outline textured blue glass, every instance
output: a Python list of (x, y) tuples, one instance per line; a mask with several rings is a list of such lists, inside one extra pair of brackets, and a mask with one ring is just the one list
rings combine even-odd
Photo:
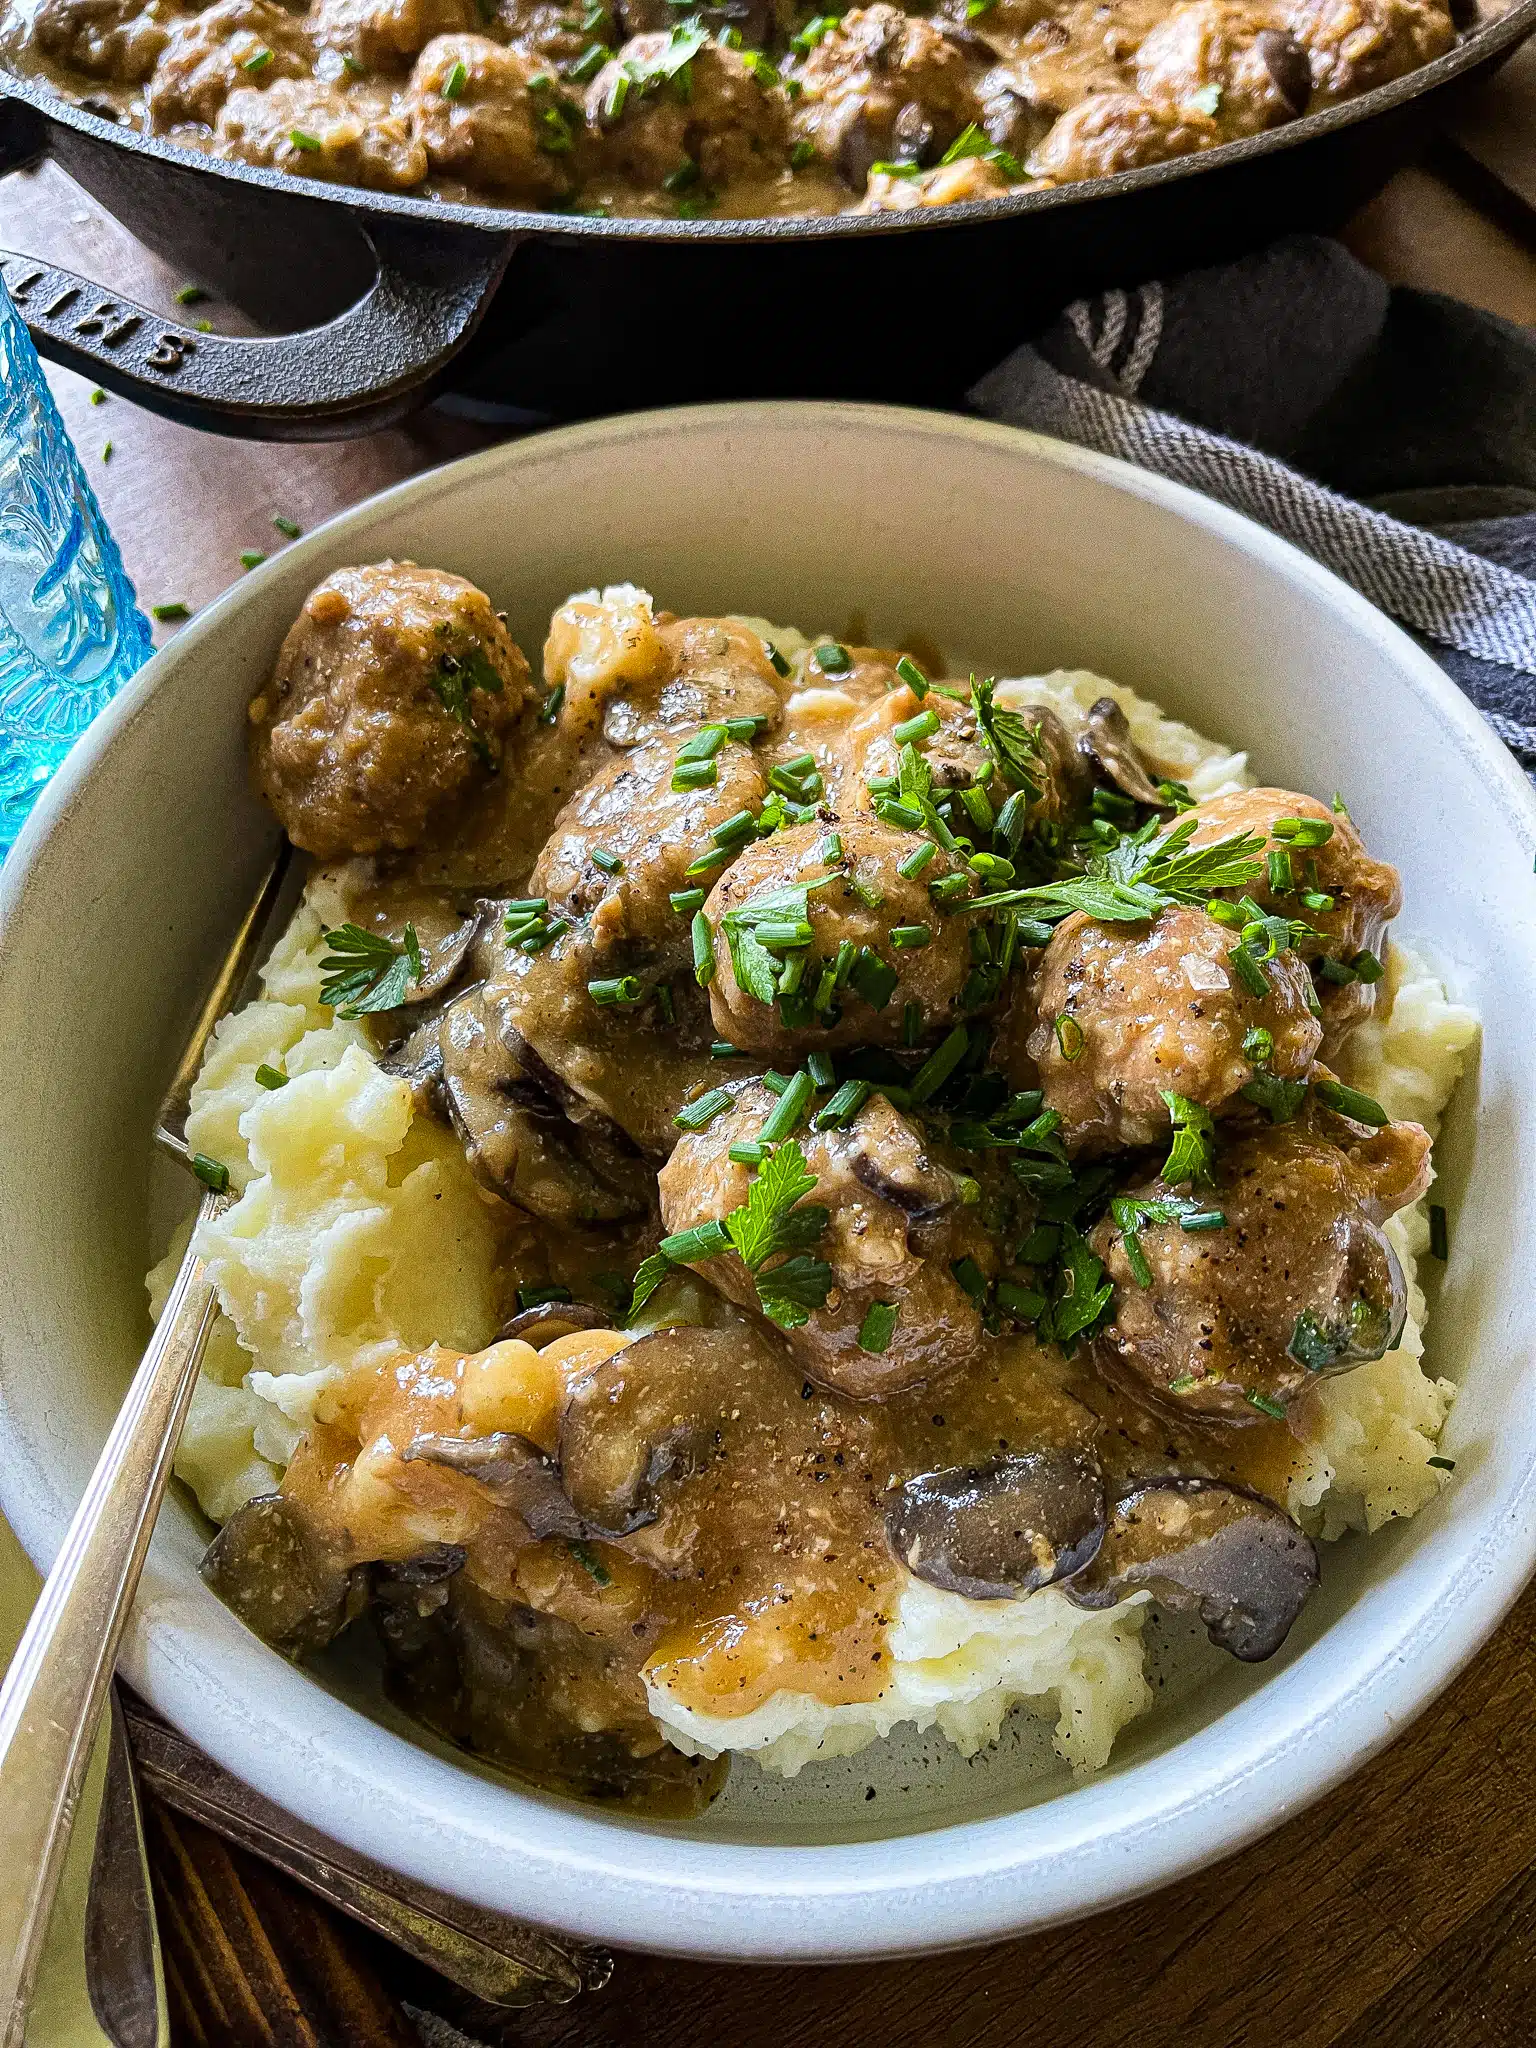
[(0, 856), (11, 846), (39, 794), (73, 743), (101, 708), (151, 652), (150, 631), (46, 384), (31, 340), (0, 283)]

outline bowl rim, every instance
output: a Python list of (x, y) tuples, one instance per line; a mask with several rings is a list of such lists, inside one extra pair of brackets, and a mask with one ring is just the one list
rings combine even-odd
[[(1266, 1687), (1266, 1699), (1292, 1709), (1262, 1726), (1244, 1701), (1161, 1755), (1032, 1807), (908, 1835), (826, 1845), (758, 1845), (627, 1826), (497, 1783), (489, 1800), (483, 1778), (372, 1723), (298, 1671), (257, 1698), (231, 1687), (235, 1665), (273, 1656), (254, 1640), (212, 1646), (180, 1600), (131, 1624), (122, 1668), (148, 1699), (220, 1762), (312, 1825), (410, 1877), (540, 1924), (615, 1945), (719, 1961), (856, 1961), (963, 1946), (1069, 1921), (1159, 1888), (1242, 1848), (1334, 1787), (1384, 1746), (1462, 1670), (1513, 1604), (1536, 1562), (1536, 1464), (1504, 1486), (1482, 1528), (1396, 1574), (1406, 1595), (1353, 1620), (1349, 1658), (1318, 1659), (1315, 1645)], [(207, 606), (120, 691), (70, 753), (0, 869), (0, 947), (34, 869), (104, 755), (174, 669), (233, 630), (265, 584), (356, 531), (369, 533), (446, 495), (578, 450), (643, 461), (647, 444), (728, 428), (736, 442), (821, 415), (829, 429), (1002, 451), (1039, 470), (1076, 473), (1149, 502), (1265, 568), (1383, 647), (1402, 683), (1439, 723), (1525, 851), (1536, 857), (1536, 792), (1470, 702), (1404, 631), (1319, 563), (1235, 511), (1184, 486), (1077, 445), (961, 416), (861, 403), (759, 401), (630, 413), (501, 444), (409, 479), (333, 516)], [(0, 1400), (0, 1486), (18, 1538), (42, 1569), (57, 1549), (70, 1508), (10, 1481), (24, 1445)], [(381, 1782), (410, 1778), (403, 1806), (380, 1799)]]

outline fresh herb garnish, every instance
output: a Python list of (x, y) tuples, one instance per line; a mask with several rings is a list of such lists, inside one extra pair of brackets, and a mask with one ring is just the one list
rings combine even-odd
[(995, 705), (996, 679), (973, 676), (970, 682), (970, 699), (984, 740), (1003, 774), (1030, 799), (1039, 796), (1041, 784), (1038, 779), (1041, 750), (1037, 727), (1031, 727), (1020, 713)]
[(388, 937), (348, 923), (321, 934), (331, 951), (321, 960), (320, 1000), (344, 1018), (394, 1009), (404, 1003), (410, 984), (422, 981), (423, 957), (413, 923), (406, 923), (402, 945), (397, 947)]
[(883, 1354), (889, 1347), (900, 1313), (899, 1304), (875, 1302), (870, 1305), (862, 1321), (857, 1340), (861, 1350), (871, 1354)]
[(229, 1168), (223, 1163), (200, 1153), (191, 1156), (190, 1165), (196, 1177), (215, 1194), (227, 1194), (230, 1184)]
[(1209, 1185), (1213, 1179), (1214, 1153), (1214, 1125), (1210, 1110), (1168, 1089), (1159, 1093), (1168, 1109), (1174, 1130), (1174, 1139), (1160, 1176), (1168, 1184)]
[(441, 656), (428, 679), (429, 685), (449, 716), (462, 727), (477, 758), (487, 767), (494, 765), (491, 745), (475, 722), (470, 700), (472, 691), (480, 690), (491, 696), (501, 696), (503, 687), (501, 678), (481, 646), (475, 643), (463, 655), (447, 652)]

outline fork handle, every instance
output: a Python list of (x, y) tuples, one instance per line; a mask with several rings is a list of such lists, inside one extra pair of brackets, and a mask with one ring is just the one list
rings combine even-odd
[[(93, 1740), (217, 1304), (202, 1261), (189, 1247), (171, 1293), (0, 1689), (0, 1803), (6, 1852), (0, 1862), (0, 2044), (22, 2048), (28, 2007)], [(222, 1212), (229, 1197), (205, 1194), (198, 1222)]]

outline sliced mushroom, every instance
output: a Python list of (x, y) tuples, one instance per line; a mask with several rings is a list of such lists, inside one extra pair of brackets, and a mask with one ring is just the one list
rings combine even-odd
[(571, 1385), (560, 1429), (560, 1465), (567, 1497), (582, 1520), (600, 1533), (623, 1536), (658, 1519), (661, 1487), (696, 1471), (718, 1452), (752, 1361), (741, 1334), (689, 1327), (665, 1330), (632, 1343)]
[(422, 1112), (433, 1112), (439, 1107), (443, 1065), (440, 1027), (442, 1011), (438, 1009), (423, 1018), (403, 1037), (389, 1047), (377, 1060), (381, 1070), (407, 1082), (410, 1086), (415, 1107)]
[(498, 1331), (496, 1341), (517, 1338), (539, 1349), (571, 1333), (608, 1327), (613, 1320), (587, 1304), (579, 1302), (548, 1302), (519, 1311), (505, 1322)]
[(501, 1506), (510, 1507), (521, 1516), (536, 1540), (551, 1535), (581, 1536), (583, 1527), (562, 1490), (558, 1466), (527, 1439), (508, 1431), (477, 1438), (460, 1438), (436, 1434), (417, 1435), (402, 1453), (402, 1462), (426, 1461), (469, 1476), (486, 1488)]
[(200, 1566), (203, 1579), (248, 1627), (270, 1645), (292, 1658), (326, 1646), (361, 1611), (366, 1599), (366, 1571), (345, 1566), (323, 1540), (304, 1511), (285, 1495), (274, 1493), (253, 1498), (232, 1515), (209, 1546)]
[(1256, 36), (1254, 47), (1277, 92), (1293, 114), (1298, 117), (1305, 113), (1312, 94), (1312, 78), (1307, 53), (1295, 36), (1283, 29), (1265, 28)]
[(1018, 1598), (1085, 1568), (1098, 1552), (1105, 1530), (1105, 1487), (1096, 1461), (1088, 1453), (1067, 1449), (1052, 1449), (996, 1458), (978, 1466), (945, 1468), (913, 1477), (904, 1483), (886, 1514), (886, 1534), (892, 1550), (914, 1575), (937, 1587), (977, 1600)]
[(1096, 701), (1087, 714), (1086, 727), (1079, 741), (1079, 749), (1117, 787), (1136, 802), (1164, 811), (1170, 806), (1152, 779), (1132, 738), (1125, 713), (1114, 699), (1106, 696)]
[(1147, 1588), (1169, 1609), (1197, 1612), (1211, 1641), (1243, 1661), (1261, 1661), (1279, 1649), (1319, 1577), (1318, 1555), (1310, 1539), (1273, 1503), (1246, 1489), (1216, 1480), (1174, 1477), (1139, 1488), (1115, 1504), (1098, 1557), (1064, 1589), (1078, 1606), (1108, 1608), (1136, 1588)]

